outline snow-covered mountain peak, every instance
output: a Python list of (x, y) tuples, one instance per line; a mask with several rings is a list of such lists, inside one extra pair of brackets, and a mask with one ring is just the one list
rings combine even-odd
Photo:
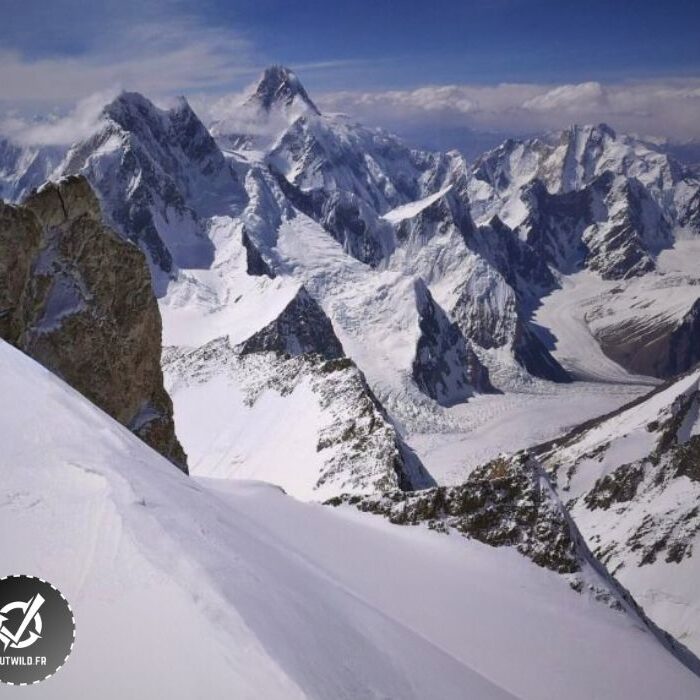
[[(132, 134), (144, 139), (158, 138), (162, 133), (166, 132), (171, 112), (158, 107), (141, 93), (123, 91), (103, 108), (102, 114), (103, 120), (98, 124), (97, 133), (106, 131), (112, 133), (118, 131), (127, 135)], [(173, 112), (178, 111), (176, 106)]]
[(277, 65), (267, 68), (261, 75), (257, 83), (252, 86), (241, 96), (220, 100), (213, 112), (214, 118), (210, 126), (211, 134), (224, 149), (238, 152), (245, 151), (247, 161), (256, 153), (256, 158), (261, 158), (290, 126), (300, 118), (306, 116), (320, 117), (321, 113), (309, 96), (301, 82), (294, 72), (284, 66)]
[(309, 111), (318, 115), (320, 112), (309, 96), (301, 82), (295, 73), (287, 67), (280, 65), (274, 65), (265, 69), (248, 101), (260, 105), (267, 113), (280, 106), (289, 107), (294, 106), (308, 109)]
[(562, 131), (558, 132), (560, 140), (564, 140), (570, 143), (576, 141), (584, 140), (592, 143), (605, 141), (605, 139), (616, 140), (617, 135), (614, 129), (604, 122), (596, 124), (573, 124), (568, 128)]
[(644, 185), (658, 189), (671, 187), (681, 176), (681, 168), (665, 154), (650, 148), (648, 144), (631, 136), (618, 134), (605, 123), (595, 125), (573, 125), (566, 130), (550, 133), (540, 137), (523, 140), (509, 139), (477, 160), (473, 169), (476, 179), (489, 183), (500, 195), (506, 195), (535, 179), (543, 180), (551, 194), (577, 191), (589, 185), (595, 178), (608, 171), (621, 176), (638, 178)]
[(178, 97), (170, 109), (161, 109), (140, 93), (132, 92), (123, 92), (105, 106), (103, 113), (112, 131), (115, 125), (127, 136), (139, 138), (142, 145), (151, 150), (176, 146), (189, 155), (198, 159), (218, 150), (209, 132), (183, 96)]
[(180, 98), (171, 109), (161, 109), (139, 93), (123, 92), (103, 109), (104, 118), (92, 135), (73, 146), (54, 176), (82, 174), (88, 179), (100, 197), (103, 209), (113, 227), (125, 237), (138, 244), (147, 255), (151, 268), (157, 293), (163, 294), (170, 280), (175, 278), (178, 269), (207, 268), (213, 261), (213, 245), (207, 234), (210, 218), (216, 216), (230, 216), (239, 212), (246, 198), (233, 167), (226, 159), (209, 132), (184, 98)]
[(103, 113), (108, 117), (117, 119), (122, 115), (128, 113), (136, 113), (138, 112), (142, 114), (155, 113), (159, 111), (152, 102), (140, 93), (131, 91), (122, 91), (110, 102), (104, 106)]

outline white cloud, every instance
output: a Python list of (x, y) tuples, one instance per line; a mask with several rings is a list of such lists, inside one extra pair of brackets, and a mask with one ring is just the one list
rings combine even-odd
[(0, 120), (0, 132), (17, 143), (23, 145), (69, 145), (88, 136), (95, 131), (101, 118), (104, 106), (114, 98), (118, 92), (117, 88), (96, 93), (79, 101), (74, 108), (66, 114), (61, 116), (53, 115), (40, 120), (30, 120), (16, 115)]
[(586, 82), (586, 83), (562, 85), (527, 100), (522, 105), (523, 109), (538, 112), (565, 111), (571, 112), (584, 111), (589, 111), (591, 107), (601, 108), (606, 102), (606, 93), (601, 84), (597, 82)]
[[(178, 0), (128, 0), (128, 13), (115, 1), (93, 9), (95, 32), (88, 32), (89, 48), (74, 55), (28, 57), (17, 50), (0, 47), (0, 110), (15, 107), (35, 112), (57, 107), (65, 108), (80, 103), (66, 119), (53, 119), (49, 123), (31, 124), (16, 118), (0, 120), (0, 130), (23, 140), (35, 139), (47, 143), (65, 142), (71, 133), (84, 134), (98, 111), (96, 93), (103, 96), (119, 89), (139, 91), (155, 101), (174, 94), (187, 94), (206, 120), (227, 119), (238, 94), (214, 104), (215, 97), (254, 78), (266, 62), (245, 35), (227, 28), (208, 25), (190, 15), (183, 15)], [(574, 122), (586, 123), (606, 121), (619, 130), (684, 139), (700, 138), (700, 77), (611, 84), (593, 81), (570, 84), (427, 85), (408, 90), (359, 90), (330, 92), (311, 96), (322, 110), (344, 112), (368, 124), (401, 131), (463, 129), (515, 134), (562, 128)], [(320, 72), (326, 85), (332, 76), (339, 85), (350, 70), (354, 85), (364, 75), (369, 83), (373, 80), (373, 64), (362, 60), (328, 61), (296, 66), (302, 78)], [(256, 122), (245, 124), (247, 132), (256, 128)], [(111, 7), (112, 14), (103, 18), (103, 12)], [(68, 31), (62, 24), (56, 31)], [(75, 0), (75, 8), (85, 5)]]
[(597, 82), (557, 85), (520, 84), (427, 86), (405, 91), (349, 91), (328, 93), (315, 98), (322, 110), (344, 112), (369, 124), (377, 123), (390, 128), (399, 124), (422, 125), (428, 130), (432, 128), (456, 127), (517, 133), (563, 128), (574, 122), (585, 123), (606, 121), (619, 130), (684, 139), (700, 138), (700, 77), (617, 84), (604, 84)]

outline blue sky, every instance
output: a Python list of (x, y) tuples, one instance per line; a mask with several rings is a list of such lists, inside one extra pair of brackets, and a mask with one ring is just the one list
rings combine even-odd
[[(577, 116), (569, 112), (595, 103), (596, 113), (581, 116), (622, 116), (623, 125), (691, 136), (700, 87), (700, 1), (604, 0), (370, 0), (286, 0), (129, 0), (93, 2), (75, 0), (0, 0), (0, 104), (6, 106), (70, 104), (102, 90), (136, 89), (156, 97), (180, 93), (191, 95), (220, 95), (243, 88), (267, 63), (283, 63), (296, 68), (310, 92), (332, 107), (353, 112), (357, 102), (360, 116), (386, 121), (386, 117), (366, 95), (405, 92), (409, 100), (400, 99), (410, 121), (428, 110), (453, 127), (510, 129), (504, 113), (527, 102), (533, 128), (550, 124), (542, 114), (572, 107), (561, 119)], [(428, 105), (429, 94), (413, 95), (426, 86), (464, 87), (439, 110)], [(513, 90), (492, 95), (484, 90), (501, 85), (540, 85), (540, 92)], [(663, 98), (671, 101), (676, 108), (656, 117)], [(551, 99), (532, 103), (532, 99), (562, 87)], [(632, 86), (635, 94), (621, 93), (621, 87)]]
[(700, 4), (695, 0), (670, 0), (662, 3), (645, 0), (372, 0), (366, 3), (359, 0), (203, 0), (188, 2), (161, 0), (86, 2), (78, 0), (3, 0), (0, 47), (19, 51), (27, 60), (61, 56), (89, 58), (107, 49), (116, 50), (121, 37), (139, 23), (166, 23), (184, 17), (200, 30), (227, 30), (249, 43), (252, 63), (319, 64), (312, 81), (318, 89), (412, 87), (423, 83), (566, 82), (597, 79), (620, 80), (652, 76), (697, 74), (700, 70)]
[(274, 47), (281, 60), (293, 63), (359, 59), (378, 63), (376, 68), (356, 77), (364, 83), (405, 87), (425, 82), (573, 81), (604, 77), (622, 78), (665, 73), (679, 74), (697, 71), (700, 66), (700, 3), (687, 0), (657, 2), (621, 0), (427, 0), (376, 0), (366, 3), (358, 2), (313, 0), (301, 3), (268, 0), (211, 3), (212, 13), (235, 26), (237, 21), (248, 28), (261, 47)]

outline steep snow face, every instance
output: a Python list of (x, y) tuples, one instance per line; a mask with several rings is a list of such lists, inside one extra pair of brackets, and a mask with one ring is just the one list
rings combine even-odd
[(174, 398), (178, 427), (185, 443), (192, 452), (193, 474), (222, 478), (257, 478), (280, 485), (289, 493), (304, 500), (323, 500), (342, 493), (382, 492), (394, 488), (414, 489), (434, 485), (433, 481), (400, 437), (355, 365), (346, 358), (323, 359), (319, 354), (298, 354), (294, 356), (264, 348), (255, 349), (247, 342), (233, 348), (226, 339), (220, 339), (188, 353), (169, 352), (166, 356), (165, 369), (169, 390)]
[(182, 97), (171, 110), (161, 110), (137, 93), (123, 93), (104, 109), (103, 124), (93, 136), (73, 146), (59, 169), (60, 174), (84, 174), (98, 192), (104, 209), (117, 229), (127, 238), (137, 243), (148, 256), (159, 296), (165, 293), (169, 280), (176, 277), (179, 268), (210, 268), (214, 255), (209, 229), (211, 217), (236, 215), (247, 198), (232, 166), (225, 158), (204, 126)]
[(700, 564), (695, 550), (700, 546), (700, 515), (697, 508), (700, 495), (700, 426), (698, 418), (700, 372), (694, 371), (627, 408), (587, 425), (546, 448), (542, 460), (556, 475), (558, 489), (592, 550), (608, 568), (631, 592), (650, 617), (696, 653), (700, 650), (700, 600), (697, 587)]
[(382, 218), (390, 222), (395, 224), (407, 219), (412, 219), (445, 195), (452, 189), (453, 185), (448, 186), (417, 201), (411, 202), (409, 204), (401, 205), (390, 211), (384, 214)]
[[(145, 694), (177, 698), (228, 693), (244, 698), (351, 698), (378, 695), (418, 700), (426, 697), (547, 700), (562, 697), (654, 700), (666, 695), (683, 700), (698, 697), (700, 682), (631, 617), (572, 592), (558, 575), (539, 568), (515, 552), (412, 528), (400, 528), (365, 514), (298, 503), (269, 485), (190, 480), (47, 371), (8, 346), (0, 342), (0, 428), (4, 447), (0, 459), (7, 496), (0, 525), (15, 536), (1, 539), (0, 554), (8, 570), (30, 571), (55, 583), (72, 603), (77, 623), (77, 643), (66, 667), (43, 685), (25, 688), (29, 697), (67, 698), (81, 693), (108, 699), (132, 693), (134, 677)], [(198, 643), (184, 645), (181, 636), (161, 634), (176, 620)], [(430, 598), (430, 615), (425, 615), (425, 593), (440, 580), (440, 595)], [(121, 648), (119, 665), (108, 651)], [(134, 635), (134, 619), (144, 623)], [(43, 431), (27, 430), (39, 422)]]
[(423, 197), (444, 184), (436, 181), (447, 166), (446, 157), (410, 149), (398, 139), (383, 131), (368, 129), (341, 118), (307, 115), (297, 119), (281, 137), (268, 156), (268, 161), (291, 183), (304, 191), (317, 190), (330, 191), (339, 190), (354, 194), (380, 214)]
[(6, 138), (0, 136), (0, 199), (11, 202), (19, 202), (34, 189), (38, 187), (50, 178), (51, 174), (61, 161), (66, 151), (65, 147), (51, 146), (25, 146), (17, 144)]

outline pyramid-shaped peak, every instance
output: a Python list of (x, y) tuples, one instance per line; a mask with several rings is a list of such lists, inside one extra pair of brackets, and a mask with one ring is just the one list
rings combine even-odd
[(342, 345), (336, 335), (331, 321), (318, 303), (302, 285), (277, 318), (239, 345), (238, 349), (241, 354), (247, 354), (259, 352), (274, 352), (294, 356), (305, 354), (317, 354), (328, 360), (346, 357)]
[(275, 65), (267, 68), (263, 73), (251, 98), (259, 103), (268, 112), (277, 105), (289, 107), (296, 102), (300, 102), (316, 114), (321, 114), (311, 99), (296, 74), (290, 69), (281, 65)]

